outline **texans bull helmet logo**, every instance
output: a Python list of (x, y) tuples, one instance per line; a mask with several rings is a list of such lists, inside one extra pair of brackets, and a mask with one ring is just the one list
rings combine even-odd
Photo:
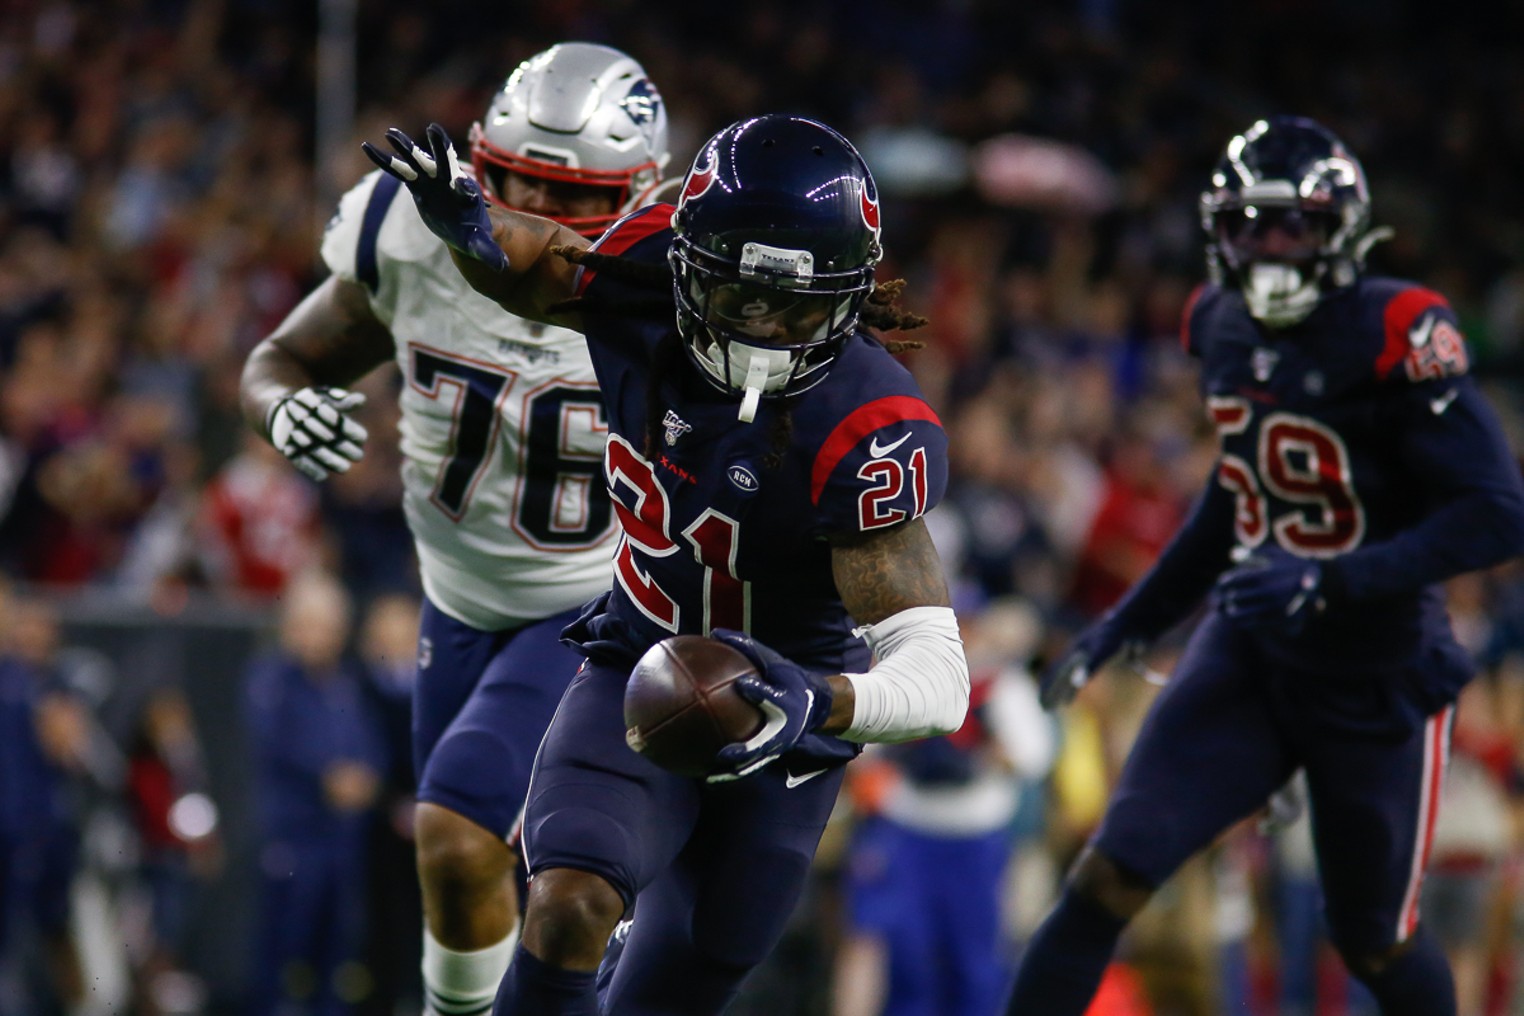
[(874, 183), (871, 178), (864, 179), (860, 192), (860, 211), (865, 224), (872, 232), (876, 242), (880, 239), (880, 211)]
[(716, 177), (716, 170), (713, 149), (705, 152), (705, 159), (701, 164), (697, 163), (691, 169), (678, 202), (679, 209), (688, 202), (701, 197), (710, 189)]

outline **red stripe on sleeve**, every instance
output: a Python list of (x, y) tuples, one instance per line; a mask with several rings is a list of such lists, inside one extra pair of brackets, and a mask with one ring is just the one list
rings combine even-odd
[(1404, 290), (1389, 301), (1384, 312), (1384, 343), (1383, 348), (1375, 363), (1375, 372), (1378, 379), (1383, 379), (1400, 363), (1410, 350), (1409, 333), (1414, 323), (1421, 314), (1433, 307), (1448, 307), (1448, 303), (1440, 293), (1421, 287), (1413, 287)]
[(1206, 283), (1200, 283), (1193, 290), (1188, 297), (1183, 310), (1180, 328), (1180, 342), (1182, 350), (1189, 354), (1191, 350), (1191, 319), (1198, 302), (1206, 288)]
[[(594, 244), (593, 249), (599, 253), (611, 256), (621, 256), (637, 243), (655, 233), (670, 227), (673, 206), (669, 204), (660, 204), (652, 206), (639, 214), (620, 222)], [(596, 274), (595, 269), (583, 268), (576, 287), (576, 295), (581, 297)]]
[(832, 472), (839, 463), (864, 437), (885, 426), (901, 421), (928, 420), (941, 426), (941, 422), (930, 406), (920, 399), (909, 396), (890, 396), (867, 403), (857, 409), (835, 427), (818, 452), (812, 468), (811, 485), (811, 501), (816, 506)]

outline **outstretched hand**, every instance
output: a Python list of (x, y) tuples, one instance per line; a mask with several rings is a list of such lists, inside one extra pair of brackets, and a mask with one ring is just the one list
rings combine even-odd
[(361, 142), (362, 151), (381, 169), (401, 181), (411, 193), (421, 217), (430, 230), (452, 248), (500, 272), (508, 267), (508, 257), (493, 239), (491, 222), (479, 184), (461, 165), (443, 126), (432, 122), (426, 132), (429, 151), (425, 151), (406, 134), (394, 127), (387, 130), (385, 138), (396, 154), (387, 154), (368, 142)]

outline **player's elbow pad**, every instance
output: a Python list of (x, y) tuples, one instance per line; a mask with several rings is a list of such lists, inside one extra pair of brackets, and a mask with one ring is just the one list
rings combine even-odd
[(858, 742), (897, 742), (951, 733), (961, 727), (969, 707), (970, 685), (968, 666), (954, 612), (946, 606), (909, 608), (861, 631), (878, 662), (866, 673), (846, 675), (856, 692), (852, 724), (839, 736)]

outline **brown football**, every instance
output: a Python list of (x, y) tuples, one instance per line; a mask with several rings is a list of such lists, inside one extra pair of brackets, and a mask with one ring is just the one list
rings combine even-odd
[(757, 671), (747, 656), (721, 641), (696, 635), (672, 636), (652, 646), (636, 664), (625, 689), (624, 708), (628, 746), (669, 771), (689, 777), (703, 777), (713, 772), (716, 753), (724, 746), (748, 739), (761, 729), (764, 717), (758, 707), (741, 696), (735, 686), (737, 678)]

